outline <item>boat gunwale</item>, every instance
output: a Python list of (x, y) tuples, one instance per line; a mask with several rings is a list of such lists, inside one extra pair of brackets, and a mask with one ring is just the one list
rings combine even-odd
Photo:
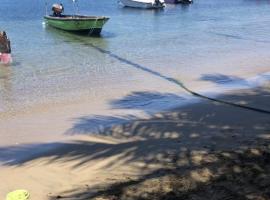
[(46, 19), (52, 20), (69, 21), (80, 21), (97, 20), (109, 20), (110, 18), (106, 16), (95, 16), (79, 15), (64, 15), (60, 17), (58, 17), (50, 15), (47, 15), (43, 17)]

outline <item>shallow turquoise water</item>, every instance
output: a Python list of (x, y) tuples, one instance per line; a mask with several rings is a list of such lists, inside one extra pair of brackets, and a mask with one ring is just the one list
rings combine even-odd
[[(218, 74), (239, 72), (246, 73), (269, 65), (270, 59), (270, 3), (266, 0), (194, 0), (194, 4), (189, 6), (175, 5), (168, 5), (165, 9), (156, 11), (124, 8), (118, 5), (116, 0), (79, 0), (79, 13), (91, 15), (105, 15), (111, 18), (104, 28), (100, 38), (75, 35), (47, 27), (43, 23), (43, 16), (45, 12), (45, 0), (1, 0), (0, 13), (0, 28), (6, 30), (12, 42), (13, 64), (9, 66), (0, 66), (0, 113), (31, 105), (64, 100), (68, 98), (75, 99), (87, 96), (93, 101), (112, 99), (128, 93), (149, 90), (176, 93), (181, 89), (166, 80), (163, 76), (188, 81), (194, 81), (201, 78), (206, 74)], [(66, 13), (73, 13), (71, 0), (62, 0)], [(48, 6), (54, 2), (50, 0)]]

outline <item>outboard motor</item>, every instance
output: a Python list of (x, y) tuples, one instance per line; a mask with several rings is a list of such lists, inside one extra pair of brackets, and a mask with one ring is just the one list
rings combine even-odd
[(63, 12), (64, 12), (64, 8), (62, 4), (53, 4), (52, 6), (53, 16), (60, 17), (61, 17)]
[(164, 4), (164, 0), (155, 0), (155, 5), (158, 6), (163, 6)]

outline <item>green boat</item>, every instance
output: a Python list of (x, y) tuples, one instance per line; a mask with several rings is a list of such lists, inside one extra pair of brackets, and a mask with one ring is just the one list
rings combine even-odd
[(57, 16), (53, 15), (46, 15), (45, 17), (44, 15), (45, 22), (49, 25), (53, 27), (67, 31), (78, 32), (86, 33), (90, 35), (93, 34), (98, 35), (100, 34), (104, 24), (109, 20), (109, 17), (99, 16), (93, 16), (73, 15), (61, 15)]

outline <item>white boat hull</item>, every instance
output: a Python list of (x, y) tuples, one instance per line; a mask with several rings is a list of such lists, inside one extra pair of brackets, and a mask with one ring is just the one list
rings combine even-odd
[(120, 1), (124, 6), (138, 8), (150, 9), (153, 8), (163, 8), (165, 5), (164, 0), (160, 0), (161, 3), (156, 5), (155, 0), (120, 0)]

